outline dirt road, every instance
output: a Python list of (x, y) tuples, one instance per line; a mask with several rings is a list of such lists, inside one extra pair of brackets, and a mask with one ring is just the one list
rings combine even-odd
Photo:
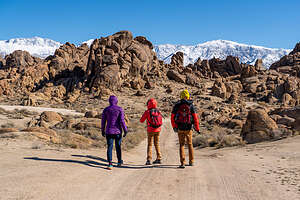
[(296, 137), (274, 142), (235, 148), (215, 149), (205, 149), (195, 150), (196, 166), (178, 169), (179, 160), (177, 138), (171, 130), (169, 122), (163, 128), (161, 142), (163, 157), (163, 165), (145, 167), (146, 145), (145, 141), (136, 148), (128, 152), (124, 152), (124, 160), (126, 164), (121, 168), (115, 168), (111, 171), (106, 170), (105, 150), (83, 150), (61, 149), (45, 146), (40, 149), (33, 149), (32, 142), (6, 140), (0, 142), (0, 200), (15, 199), (73, 199), (128, 199), (132, 200), (137, 199), (173, 199), (234, 200), (287, 199), (292, 200), (300, 199), (300, 137)]

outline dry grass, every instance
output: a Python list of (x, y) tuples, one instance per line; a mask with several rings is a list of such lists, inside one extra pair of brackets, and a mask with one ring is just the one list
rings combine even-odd
[(128, 150), (133, 148), (135, 147), (142, 141), (146, 138), (146, 130), (145, 125), (141, 123), (137, 120), (131, 120), (131, 122), (128, 126), (128, 132), (127, 136), (123, 139), (122, 143), (122, 147), (124, 150)]
[(193, 139), (193, 146), (196, 147), (202, 148), (207, 147), (214, 147), (219, 148), (237, 146), (246, 144), (243, 141), (238, 134), (233, 134), (230, 130), (216, 126), (211, 129), (211, 131), (207, 131), (200, 135), (195, 135)]
[(30, 111), (26, 109), (16, 109), (12, 111), (9, 111), (2, 108), (0, 108), (0, 114), (7, 116), (10, 119), (24, 119), (26, 117), (31, 117), (37, 115), (38, 115), (38, 113), (33, 111)]
[[(61, 122), (60, 124), (56, 125), (54, 129), (58, 135), (59, 139), (59, 143), (55, 143), (57, 144), (73, 148), (85, 149), (92, 148), (102, 148), (106, 147), (106, 138), (102, 136), (100, 127), (90, 126), (84, 126), (84, 128), (78, 129), (78, 124), (81, 123), (80, 119), (75, 123), (71, 126), (66, 125), (70, 119), (71, 121), (71, 116), (64, 116), (65, 121)], [(122, 143), (122, 147), (124, 150), (128, 150), (137, 146), (140, 142), (144, 140), (146, 136), (146, 127), (137, 120), (131, 120), (128, 126), (128, 132), (127, 136), (123, 139)], [(84, 123), (89, 123), (86, 118)], [(94, 119), (90, 118), (91, 122)]]

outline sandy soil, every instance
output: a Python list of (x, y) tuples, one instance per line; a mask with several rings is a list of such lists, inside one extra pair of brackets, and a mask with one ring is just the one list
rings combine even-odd
[(184, 169), (178, 169), (179, 159), (177, 137), (171, 130), (169, 122), (164, 125), (161, 136), (161, 145), (163, 156), (163, 164), (149, 167), (144, 165), (146, 154), (146, 141), (142, 142), (139, 146), (132, 150), (123, 154), (125, 163), (124, 167), (120, 168), (115, 167), (112, 171), (106, 170), (105, 150), (81, 150), (65, 149), (43, 146), (39, 149), (34, 149), (34, 142), (14, 140), (0, 140), (0, 146), (1, 159), (0, 164), (0, 199), (73, 199), (188, 199), (219, 200), (228, 199), (233, 200), (288, 199), (293, 200), (300, 199), (300, 137), (289, 138), (284, 140), (235, 148), (228, 148), (216, 150), (210, 148), (195, 150), (196, 166), (188, 166)]
[(82, 116), (85, 114), (78, 112), (74, 111), (76, 110), (71, 110), (59, 108), (40, 107), (26, 106), (19, 106), (13, 105), (15, 106), (7, 105), (0, 105), (0, 108), (4, 108), (2, 109), (10, 111), (17, 109), (22, 110), (20, 109), (25, 109), (30, 111), (34, 111), (38, 113), (41, 113), (45, 111), (53, 111), (59, 113), (63, 115), (77, 115)]

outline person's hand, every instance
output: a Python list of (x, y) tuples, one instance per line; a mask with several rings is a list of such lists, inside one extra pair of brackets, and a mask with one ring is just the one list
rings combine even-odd
[(102, 131), (102, 136), (105, 137), (106, 136), (104, 131)]
[(178, 128), (173, 128), (174, 133), (175, 132), (178, 132)]
[(126, 137), (127, 133), (128, 132), (124, 132), (123, 137)]

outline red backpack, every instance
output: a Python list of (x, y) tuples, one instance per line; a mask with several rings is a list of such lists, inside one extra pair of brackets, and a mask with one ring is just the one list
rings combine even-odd
[(175, 119), (175, 123), (180, 124), (192, 124), (192, 118), (190, 108), (191, 107), (187, 104), (181, 104), (176, 114)]
[(159, 128), (162, 124), (162, 116), (160, 112), (158, 111), (160, 110), (155, 109), (151, 109), (150, 112), (149, 116), (147, 120), (148, 120), (150, 126), (154, 128)]

